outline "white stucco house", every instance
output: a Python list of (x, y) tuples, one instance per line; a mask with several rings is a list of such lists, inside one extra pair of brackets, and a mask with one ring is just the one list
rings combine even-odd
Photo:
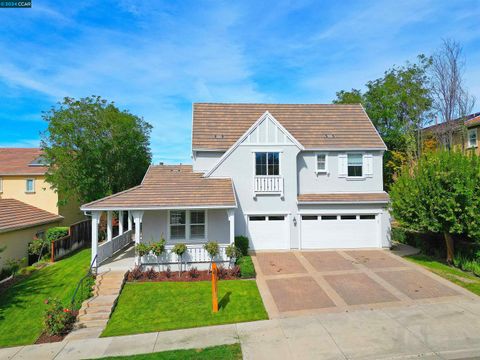
[[(117, 194), (83, 205), (81, 209), (92, 215), (92, 256), (99, 254), (97, 261), (101, 262), (133, 237), (136, 243), (157, 241), (162, 236), (170, 247), (179, 242), (188, 244), (188, 263), (208, 261), (208, 257), (202, 247), (206, 241), (217, 241), (223, 250), (238, 235), (248, 236), (251, 250), (321, 249), (338, 248), (373, 248), (390, 247), (390, 221), (387, 209), (388, 195), (383, 190), (382, 162), (385, 145), (362, 106), (355, 105), (231, 104), (199, 103), (193, 105), (192, 144), (192, 165), (151, 165), (140, 185)], [(109, 221), (107, 241), (97, 246), (97, 225), (101, 212), (107, 212)], [(112, 240), (111, 229), (112, 211), (120, 211), (120, 235)], [(159, 260), (147, 256), (137, 260), (145, 264), (152, 264)], [(168, 254), (161, 261), (176, 262), (175, 254)], [(218, 260), (225, 260), (223, 251)]]

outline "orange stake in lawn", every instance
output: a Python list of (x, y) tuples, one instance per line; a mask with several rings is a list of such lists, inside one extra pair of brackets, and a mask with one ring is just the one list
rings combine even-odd
[(217, 285), (218, 275), (218, 271), (217, 267), (215, 263), (213, 263), (212, 266), (212, 308), (214, 313), (218, 312), (218, 290)]

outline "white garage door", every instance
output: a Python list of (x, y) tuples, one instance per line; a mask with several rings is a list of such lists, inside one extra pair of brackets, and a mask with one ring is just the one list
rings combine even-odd
[(376, 215), (372, 214), (353, 215), (301, 215), (301, 248), (306, 249), (348, 248), (357, 248), (380, 247), (379, 240), (379, 221)]
[(255, 250), (286, 249), (290, 248), (289, 240), (290, 240), (287, 216), (283, 215), (248, 215), (248, 227), (249, 231), (250, 247)]

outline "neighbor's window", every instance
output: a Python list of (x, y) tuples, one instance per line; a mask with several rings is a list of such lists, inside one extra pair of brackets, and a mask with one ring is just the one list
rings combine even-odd
[(315, 171), (320, 172), (327, 172), (327, 155), (325, 154), (317, 154), (316, 157), (317, 162), (316, 160), (317, 165), (316, 166), (317, 170)]
[(185, 239), (186, 237), (186, 211), (171, 211), (170, 214), (170, 238), (173, 239)]
[(477, 128), (473, 128), (475, 129), (469, 129), (468, 132), (468, 147), (476, 147), (477, 145)]
[(34, 191), (34, 179), (26, 179), (26, 192), (29, 193), (33, 193)]
[(205, 212), (203, 211), (191, 211), (190, 214), (190, 238), (195, 239), (204, 239), (205, 237)]
[(279, 152), (260, 152), (255, 154), (255, 174), (260, 176), (273, 175), (279, 175)]
[(3, 191), (3, 180), (4, 179), (0, 178), (0, 193), (4, 192)]
[(363, 175), (363, 155), (361, 154), (348, 154), (348, 176), (351, 177), (362, 177)]

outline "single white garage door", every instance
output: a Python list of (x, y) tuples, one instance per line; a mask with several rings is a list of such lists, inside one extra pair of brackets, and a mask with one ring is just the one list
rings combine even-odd
[(350, 248), (359, 248), (380, 247), (379, 238), (379, 217), (373, 214), (351, 215), (301, 215), (301, 248), (306, 249)]
[(287, 216), (283, 215), (248, 215), (248, 226), (250, 243), (250, 247), (255, 250), (286, 249), (290, 248), (289, 240), (290, 240)]

